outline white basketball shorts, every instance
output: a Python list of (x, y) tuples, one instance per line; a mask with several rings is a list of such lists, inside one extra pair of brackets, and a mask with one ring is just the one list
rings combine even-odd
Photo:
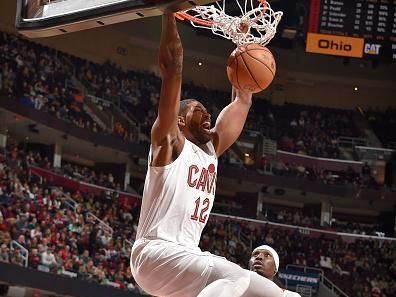
[(139, 239), (135, 243), (132, 249), (131, 258), (131, 267), (132, 273), (138, 285), (148, 293), (154, 296), (169, 297), (195, 297), (210, 283), (218, 279), (240, 280), (241, 276), (245, 280), (242, 290), (247, 288), (250, 279), (248, 271), (222, 257), (217, 256), (207, 252), (203, 252), (198, 248), (190, 248), (175, 243), (157, 239), (153, 240)]

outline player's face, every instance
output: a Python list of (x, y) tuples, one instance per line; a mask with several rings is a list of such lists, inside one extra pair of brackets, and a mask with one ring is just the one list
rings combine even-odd
[(185, 116), (186, 126), (191, 135), (193, 139), (190, 139), (194, 142), (196, 142), (199, 144), (204, 144), (211, 140), (211, 117), (204, 106), (198, 101), (193, 101), (195, 102), (190, 103)]
[(276, 267), (274, 259), (272, 255), (268, 250), (264, 249), (260, 250), (258, 250), (253, 253), (249, 261), (249, 270), (254, 271), (260, 275), (267, 278), (271, 280), (273, 279), (276, 273)]

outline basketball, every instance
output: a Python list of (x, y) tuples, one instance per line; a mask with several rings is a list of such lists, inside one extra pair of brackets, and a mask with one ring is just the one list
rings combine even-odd
[(227, 75), (230, 82), (236, 88), (249, 91), (253, 93), (257, 93), (267, 88), (271, 83), (275, 75), (276, 69), (276, 64), (273, 56), (269, 49), (258, 44), (251, 43), (237, 47), (231, 54), (227, 62)]

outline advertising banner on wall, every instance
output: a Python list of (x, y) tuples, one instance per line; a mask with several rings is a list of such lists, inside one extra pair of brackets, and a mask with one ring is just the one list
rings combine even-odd
[(299, 285), (310, 286), (316, 289), (318, 288), (320, 281), (320, 274), (318, 273), (308, 273), (292, 270), (290, 270), (280, 269), (278, 273), (278, 277), (281, 281), (289, 286), (294, 286)]

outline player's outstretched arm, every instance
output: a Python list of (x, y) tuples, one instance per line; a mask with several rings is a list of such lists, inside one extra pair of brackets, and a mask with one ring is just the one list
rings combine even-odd
[[(162, 80), (159, 104), (157, 117), (151, 131), (151, 142), (154, 148), (152, 166), (162, 166), (171, 163), (172, 159), (172, 154), (175, 155), (174, 148), (179, 145), (176, 139), (180, 138), (180, 134), (177, 123), (177, 119), (180, 102), (182, 77), (183, 55), (183, 50), (179, 34), (178, 33), (175, 18), (173, 14), (164, 14), (162, 21), (162, 30), (159, 53), (159, 64)], [(181, 144), (180, 152), (183, 145)]]
[(252, 93), (240, 90), (233, 87), (232, 92), (232, 102), (223, 109), (219, 115), (217, 119), (215, 127), (213, 129), (213, 138), (214, 146), (216, 150), (217, 156), (219, 156), (233, 144), (237, 139), (241, 133), (247, 118), (248, 113), (252, 103)]

